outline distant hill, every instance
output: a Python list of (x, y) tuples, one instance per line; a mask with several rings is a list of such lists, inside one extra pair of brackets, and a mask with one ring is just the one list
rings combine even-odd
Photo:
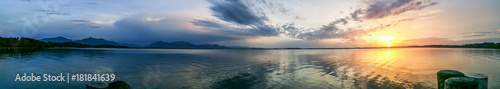
[(40, 40), (40, 41), (45, 42), (60, 43), (68, 42), (72, 42), (72, 40), (59, 36), (60, 37), (50, 38), (45, 38)]
[(121, 45), (113, 41), (109, 41), (102, 38), (97, 38), (89, 37), (81, 40), (77, 40), (73, 42), (77, 43), (91, 45), (110, 45), (117, 46), (121, 46)]
[(83, 44), (71, 42), (65, 42), (61, 43), (53, 42), (44, 42), (37, 40), (29, 38), (20, 37), (16, 37), (4, 38), (0, 37), (0, 54), (5, 53), (10, 53), (29, 52), (34, 52), (47, 48), (129, 48), (124, 46), (103, 45), (96, 45), (94, 46)]
[(222, 46), (215, 44), (206, 44), (198, 45), (192, 44), (188, 42), (181, 41), (175, 42), (169, 42), (157, 41), (159, 42), (155, 42), (147, 46), (149, 48), (178, 48), (195, 49), (219, 49), (230, 48), (228, 47)]
[[(95, 46), (100, 45), (106, 45), (119, 46), (136, 47), (141, 47), (141, 46), (134, 44), (129, 44), (125, 43), (119, 44), (113, 41), (108, 41), (101, 38), (97, 38), (89, 37), (81, 40), (73, 41), (70, 39), (64, 37), (58, 36), (60, 37), (48, 38), (44, 38), (39, 40), (43, 42), (61, 43), (67, 43), (66, 45), (67, 46), (74, 43), (82, 44)], [(83, 45), (81, 45), (74, 45), (79, 47)], [(69, 43), (67, 42), (73, 42), (73, 43)]]

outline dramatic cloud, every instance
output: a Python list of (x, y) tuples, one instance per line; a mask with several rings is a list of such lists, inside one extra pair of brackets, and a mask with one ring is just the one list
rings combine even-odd
[[(104, 38), (122, 43), (129, 43), (146, 44), (156, 41), (186, 41), (194, 43), (224, 43), (228, 45), (236, 44), (243, 45), (247, 44), (265, 47), (280, 47), (280, 45), (290, 46), (341, 47), (337, 45), (360, 46), (371, 46), (378, 41), (369, 38), (373, 36), (393, 36), (399, 41), (415, 38), (435, 37), (425, 42), (436, 40), (447, 42), (451, 39), (455, 41), (499, 38), (498, 19), (499, 13), (495, 12), (499, 6), (494, 4), (500, 1), (470, 1), (478, 4), (471, 5), (462, 2), (438, 6), (438, 0), (356, 0), (352, 1), (320, 0), (309, 1), (297, 0), (194, 0), (162, 0), (153, 2), (108, 0), (102, 1), (73, 1), (65, 3), (59, 2), (68, 0), (59, 0), (55, 2), (43, 0), (7, 0), (0, 3), (4, 8), (0, 8), (0, 20), (0, 36), (23, 36), (38, 39), (49, 37), (64, 36), (75, 40), (90, 37)], [(477, 17), (482, 17), (482, 19), (470, 18), (470, 16)], [(48, 6), (40, 3), (40, 1), (45, 1)], [(444, 32), (450, 32), (450, 34), (438, 34)], [(34, 34), (24, 34), (30, 31)], [(421, 39), (412, 41), (425, 41)], [(302, 44), (291, 45), (298, 42)], [(27, 27), (29, 31), (25, 31)]]
[[(364, 36), (371, 32), (376, 31), (379, 29), (393, 25), (403, 21), (413, 20), (414, 18), (419, 17), (428, 16), (426, 15), (418, 15), (409, 17), (405, 17), (401, 19), (398, 19), (383, 23), (376, 20), (383, 19), (389, 16), (394, 16), (399, 15), (403, 13), (411, 11), (420, 10), (426, 7), (432, 6), (438, 3), (428, 0), (384, 0), (380, 1), (376, 1), (362, 1), (361, 3), (367, 5), (367, 7), (358, 9), (351, 13), (350, 16), (344, 18), (338, 19), (318, 29), (286, 29), (292, 34), (287, 34), (296, 38), (313, 40), (324, 39), (341, 38), (351, 40), (357, 40), (360, 36)], [(379, 22), (378, 25), (374, 25), (370, 26), (371, 25), (366, 23), (374, 23)]]
[(341, 19), (334, 21), (327, 25), (323, 25), (323, 27), (319, 29), (309, 29), (305, 30), (301, 29), (288, 29), (286, 30), (291, 32), (287, 35), (291, 35), (293, 37), (301, 39), (310, 39), (314, 40), (321, 39), (335, 38), (339, 37), (343, 37), (348, 34), (342, 33), (341, 32), (342, 30), (340, 29), (343, 29), (338, 27), (341, 25), (346, 25), (347, 23), (348, 22), (344, 19)]
[(437, 5), (437, 2), (434, 2), (430, 0), (375, 0), (371, 1), (363, 1), (361, 2), (368, 5), (368, 7), (364, 9), (358, 9), (352, 13), (351, 14), (351, 18), (355, 20), (372, 19), (376, 19), (383, 18), (389, 16), (398, 15), (409, 11), (420, 10), (427, 7), (435, 5)]
[(268, 25), (251, 25), (237, 26), (233, 26), (220, 23), (215, 21), (207, 20), (196, 20), (192, 21), (192, 24), (205, 27), (204, 29), (209, 29), (212, 31), (220, 32), (222, 34), (230, 35), (249, 36), (274, 36), (279, 35), (277, 27), (272, 26)]
[[(195, 25), (212, 28), (215, 28), (219, 30), (224, 30), (225, 32), (232, 33), (235, 35), (263, 36), (276, 36), (280, 34), (280, 32), (277, 28), (280, 26), (274, 26), (268, 23), (268, 18), (264, 12), (260, 8), (256, 10), (249, 6), (254, 6), (263, 5), (264, 7), (275, 8), (273, 7), (279, 8), (283, 8), (271, 3), (263, 1), (248, 1), (246, 2), (238, 0), (208, 0), (213, 6), (209, 7), (214, 16), (223, 21), (228, 22), (232, 24), (224, 24), (217, 22), (213, 20), (196, 20), (192, 22)], [(278, 9), (281, 13), (285, 13), (288, 11), (285, 9)]]
[[(245, 2), (238, 0), (209, 0), (210, 3), (214, 5), (209, 8), (212, 10), (214, 16), (223, 21), (229, 22), (234, 25), (225, 24), (211, 20), (196, 20), (192, 22), (195, 25), (201, 26), (213, 29), (226, 29), (239, 30), (237, 31), (225, 30), (226, 32), (240, 35), (259, 36), (284, 36), (294, 38), (309, 40), (332, 39), (338, 38), (351, 40), (355, 40), (360, 36), (364, 36), (371, 32), (375, 31), (381, 28), (387, 27), (398, 23), (404, 21), (412, 20), (417, 17), (422, 17), (426, 15), (412, 16), (394, 20), (376, 25), (370, 25), (367, 23), (380, 22), (375, 20), (382, 19), (389, 16), (394, 16), (402, 14), (406, 12), (419, 10), (431, 6), (435, 5), (438, 3), (428, 0), (395, 0), (373, 1), (361, 1), (366, 8), (364, 7), (357, 9), (348, 16), (344, 18), (341, 18), (331, 22), (330, 23), (319, 28), (302, 28), (296, 27), (294, 23), (284, 24), (277, 24), (271, 25), (268, 18), (265, 13), (257, 13), (262, 11), (251, 9), (250, 5), (257, 5), (256, 2)], [(287, 13), (286, 9), (283, 13)]]
[(213, 6), (209, 8), (214, 12), (214, 16), (215, 16), (222, 20), (230, 22), (234, 22), (240, 24), (247, 25), (264, 24), (264, 21), (266, 21), (269, 19), (264, 15), (258, 15), (255, 13), (246, 5), (241, 1), (239, 0), (226, 0), (222, 1), (210, 0), (209, 2), (213, 4)]

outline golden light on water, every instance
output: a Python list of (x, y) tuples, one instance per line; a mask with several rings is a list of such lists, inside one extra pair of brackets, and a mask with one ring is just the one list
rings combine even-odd
[(386, 45), (388, 46), (386, 47), (390, 47), (395, 38), (391, 36), (372, 36), (372, 38), (374, 38), (378, 40), (378, 42), (382, 43)]
[(390, 50), (388, 50), (387, 53), (387, 57), (391, 56), (390, 55)]

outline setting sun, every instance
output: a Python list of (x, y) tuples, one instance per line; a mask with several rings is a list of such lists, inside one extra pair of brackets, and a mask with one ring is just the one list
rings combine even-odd
[(387, 47), (390, 47), (392, 42), (394, 41), (394, 37), (388, 36), (372, 36), (372, 38), (374, 38), (378, 40), (378, 42), (380, 42), (387, 45)]

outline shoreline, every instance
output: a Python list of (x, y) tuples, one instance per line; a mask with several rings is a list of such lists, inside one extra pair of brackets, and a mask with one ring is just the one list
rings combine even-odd
[(194, 50), (322, 50), (341, 49), (389, 49), (412, 48), (458, 48), (477, 49), (490, 49), (495, 50), (500, 48), (486, 48), (462, 47), (429, 47), (419, 46), (417, 47), (413, 46), (409, 46), (407, 47), (367, 47), (347, 48), (152, 48), (142, 47), (118, 48), (120, 47), (113, 48), (93, 47), (83, 47), (85, 48), (79, 47), (51, 47), (45, 48), (25, 47), (0, 47), (0, 54), (9, 53), (19, 53), (32, 52), (36, 52), (48, 49), (50, 50), (51, 49), (175, 49)]
[[(58, 47), (56, 48), (44, 48), (47, 49), (208, 49), (221, 50), (219, 49), (228, 50), (300, 50), (317, 49), (383, 49), (400, 48), (475, 48), (473, 47), (368, 47), (350, 48), (155, 48), (139, 47), (121, 48), (95, 48), (91, 47), (87, 48), (66, 47), (61, 47), (63, 48)], [(500, 49), (498, 48), (478, 48), (481, 49)]]

